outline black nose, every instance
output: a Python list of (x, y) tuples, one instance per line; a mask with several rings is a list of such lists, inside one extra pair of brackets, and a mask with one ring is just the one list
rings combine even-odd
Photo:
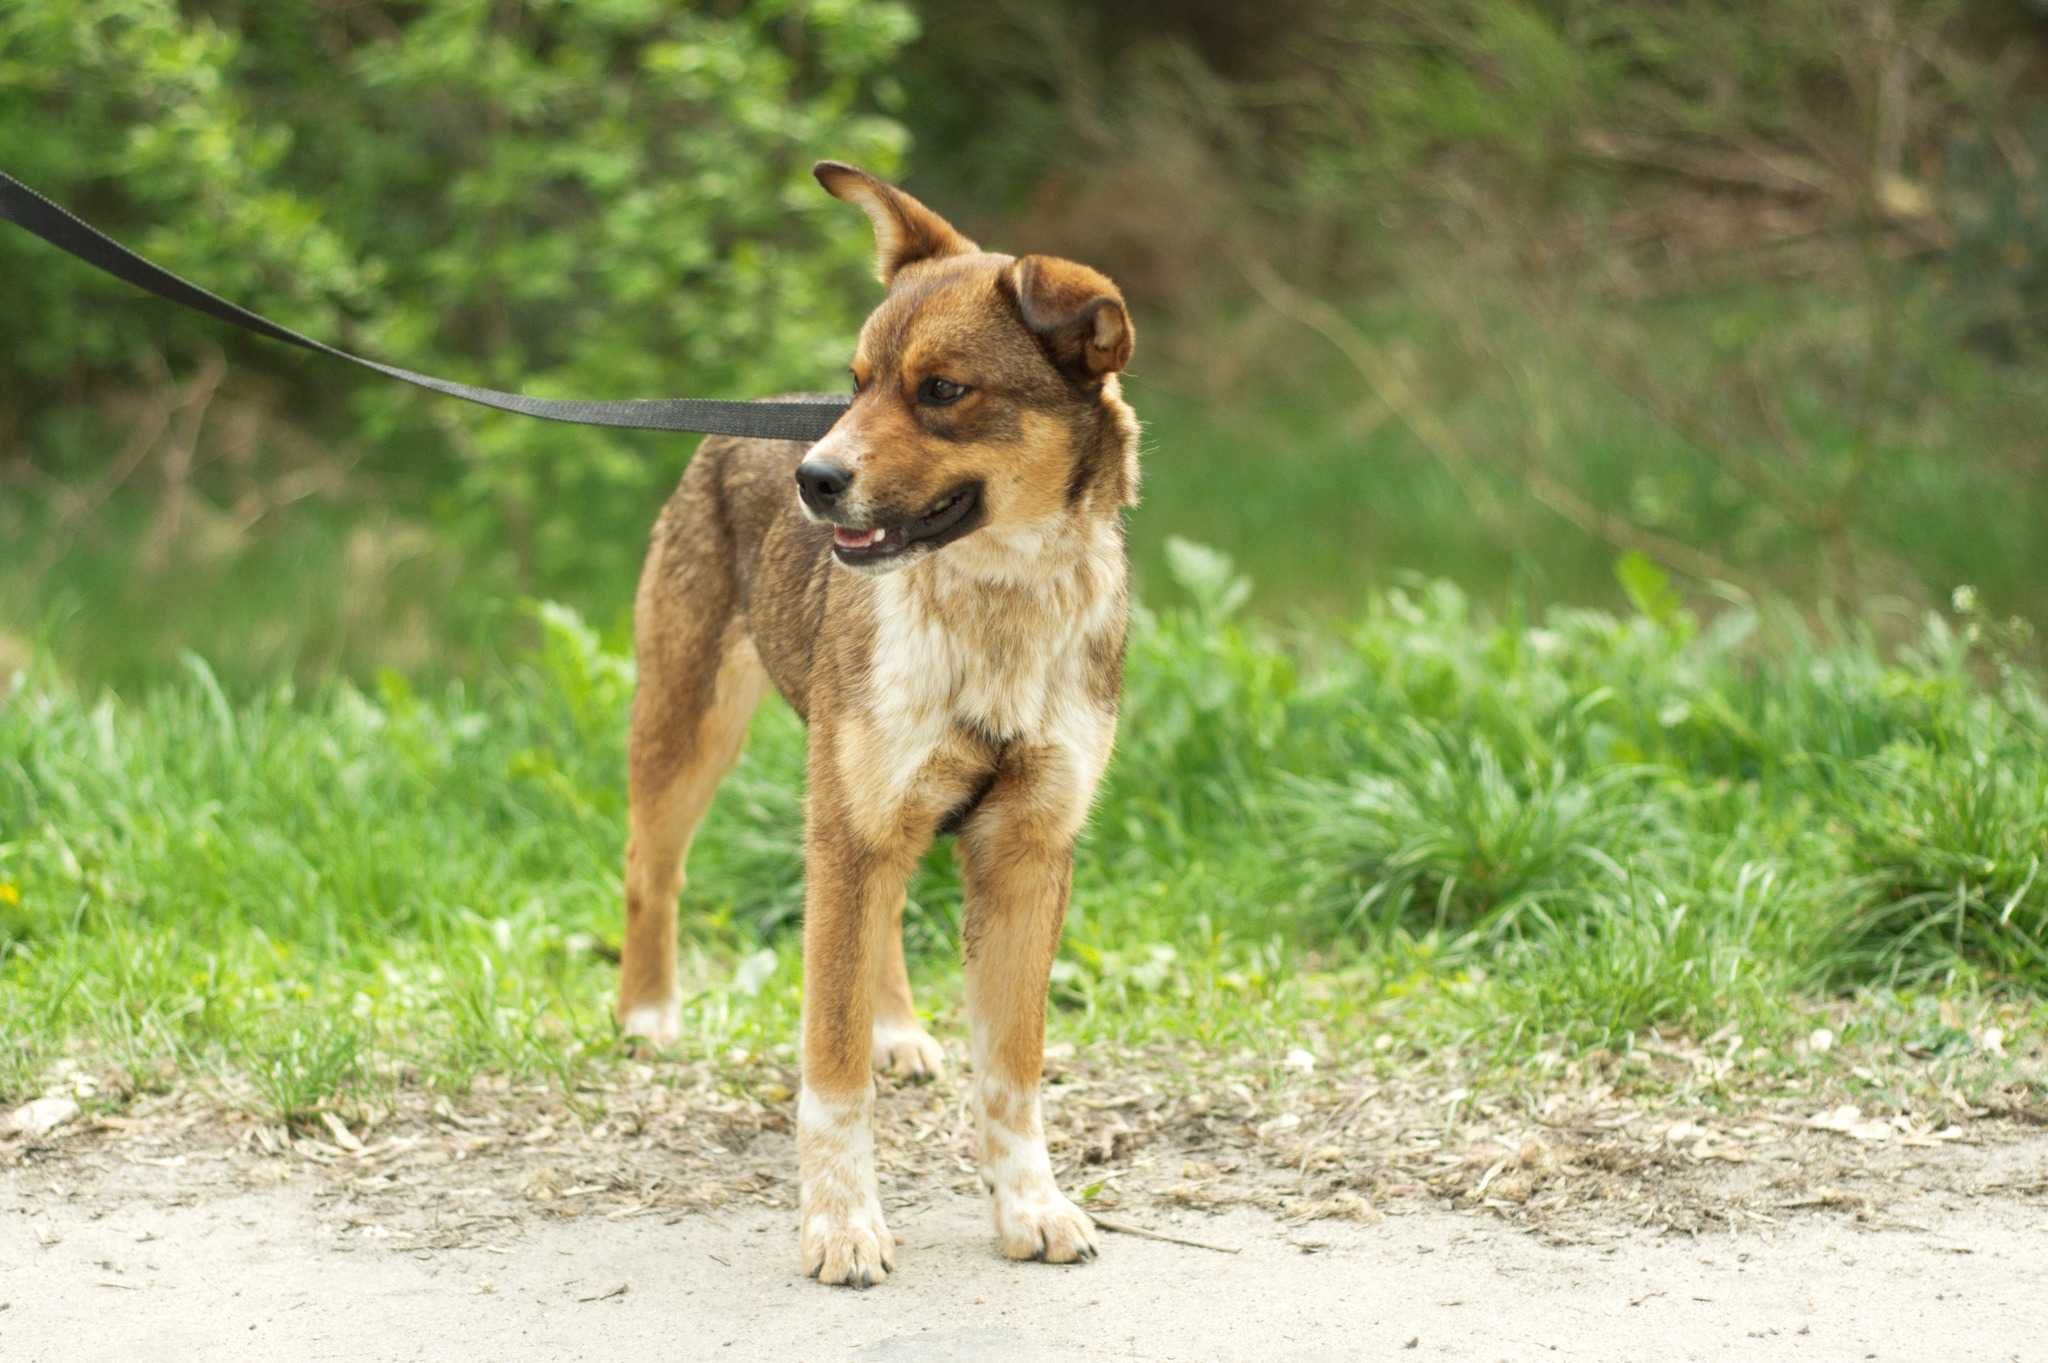
[(797, 467), (795, 476), (803, 501), (814, 510), (822, 512), (830, 508), (851, 483), (853, 474), (841, 466), (823, 461), (807, 460)]

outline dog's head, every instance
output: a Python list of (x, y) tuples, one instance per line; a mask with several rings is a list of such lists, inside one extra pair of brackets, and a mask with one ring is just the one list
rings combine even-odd
[(840, 563), (869, 572), (898, 567), (983, 530), (1043, 533), (1063, 521), (1127, 504), (1136, 497), (1135, 420), (1121, 400), (1117, 377), (1132, 356), (1133, 328), (1122, 297), (1110, 279), (1085, 266), (1058, 258), (985, 253), (917, 199), (853, 167), (823, 161), (813, 171), (828, 192), (865, 210), (876, 232), (879, 275), (889, 294), (864, 324), (851, 366), (855, 399), (833, 429), (808, 452), (795, 477), (806, 516), (834, 528), (833, 552)]

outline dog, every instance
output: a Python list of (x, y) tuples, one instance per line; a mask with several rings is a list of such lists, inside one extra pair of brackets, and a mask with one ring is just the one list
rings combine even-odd
[(1129, 602), (1122, 511), (1137, 501), (1139, 425), (1119, 388), (1135, 339), (1124, 297), (1101, 272), (1061, 258), (986, 253), (914, 197), (854, 167), (822, 161), (817, 181), (871, 219), (884, 298), (862, 327), (852, 361), (852, 405), (817, 443), (721, 438), (705, 440), (657, 521), (635, 599), (637, 686), (631, 712), (625, 914), (617, 1018), (624, 1034), (670, 1045), (679, 1031), (675, 921), (688, 845), (771, 684), (808, 724), (801, 1089), (797, 1110), (801, 1267), (820, 1282), (864, 1287), (887, 1279), (897, 1251), (880, 1204), (873, 1157), (874, 1069), (918, 1080), (940, 1071), (943, 1052), (916, 1020), (900, 937), (907, 876), (937, 836), (952, 835), (965, 893), (963, 946), (978, 1160), (1003, 1255), (1068, 1264), (1097, 1255), (1096, 1226), (1056, 1185), (1045, 1140), (1040, 1097), (1047, 984), (1069, 900), (1074, 845), (1110, 755), (1118, 714)]

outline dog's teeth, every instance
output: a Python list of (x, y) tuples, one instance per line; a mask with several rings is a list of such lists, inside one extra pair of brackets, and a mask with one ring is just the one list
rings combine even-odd
[(836, 527), (834, 533), (835, 542), (840, 546), (849, 549), (860, 549), (871, 548), (883, 542), (886, 537), (886, 530), (874, 529), (859, 531)]

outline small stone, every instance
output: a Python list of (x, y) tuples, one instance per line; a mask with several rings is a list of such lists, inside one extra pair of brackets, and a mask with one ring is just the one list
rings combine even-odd
[(8, 1129), (15, 1134), (32, 1138), (41, 1136), (76, 1118), (81, 1111), (78, 1102), (68, 1097), (44, 1097), (29, 1102), (16, 1109), (8, 1118)]

